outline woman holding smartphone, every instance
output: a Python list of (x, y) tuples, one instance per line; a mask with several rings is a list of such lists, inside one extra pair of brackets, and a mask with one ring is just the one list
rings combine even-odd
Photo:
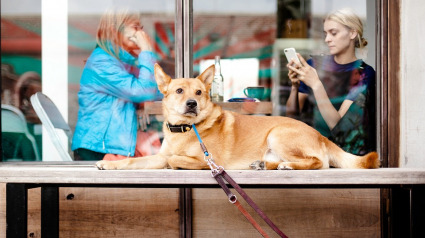
[(72, 142), (72, 148), (76, 160), (102, 160), (106, 154), (118, 155), (124, 158), (135, 155), (136, 151), (137, 127), (137, 119), (136, 110), (140, 103), (161, 98), (154, 77), (154, 69), (155, 57), (149, 39), (140, 22), (139, 14), (129, 12), (125, 9), (111, 8), (102, 15), (96, 37), (97, 46), (87, 60), (80, 80), (80, 90), (78, 94), (79, 106), (78, 118)]
[(376, 149), (375, 134), (375, 70), (360, 59), (356, 58), (355, 51), (356, 47), (362, 49), (367, 45), (367, 41), (363, 38), (363, 26), (361, 20), (349, 9), (340, 9), (330, 14), (325, 18), (324, 27), (325, 41), (329, 48), (330, 55), (314, 56), (306, 62), (301, 55), (297, 54), (300, 61), (292, 60), (287, 65), (289, 71), (288, 75), (292, 83), (291, 92), (287, 102), (287, 116), (298, 115), (301, 111), (309, 98), (314, 98), (313, 102), (315, 109), (313, 126), (345, 150), (355, 154), (365, 154)]

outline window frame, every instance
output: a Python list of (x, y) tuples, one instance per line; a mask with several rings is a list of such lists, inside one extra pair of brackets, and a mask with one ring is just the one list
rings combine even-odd
[(400, 0), (377, 0), (377, 28), (376, 37), (377, 51), (376, 53), (377, 57), (376, 61), (378, 77), (377, 78), (377, 95), (378, 111), (377, 116), (378, 120), (377, 137), (378, 152), (380, 153), (382, 163), (382, 167), (399, 167), (400, 157), (400, 102), (401, 104), (400, 74)]

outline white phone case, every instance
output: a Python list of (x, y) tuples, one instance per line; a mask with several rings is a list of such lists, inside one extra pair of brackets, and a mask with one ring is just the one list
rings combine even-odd
[(286, 57), (288, 61), (288, 63), (290, 62), (292, 58), (299, 63), (300, 63), (300, 61), (298, 57), (297, 56), (296, 52), (294, 48), (285, 48), (284, 51)]

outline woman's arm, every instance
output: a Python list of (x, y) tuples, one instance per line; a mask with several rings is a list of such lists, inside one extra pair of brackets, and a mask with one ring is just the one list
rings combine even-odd
[(298, 56), (301, 61), (302, 65), (298, 63), (294, 62), (295, 66), (289, 65), (287, 67), (293, 71), (297, 74), (297, 78), (302, 81), (313, 90), (314, 96), (318, 106), (319, 111), (330, 129), (331, 131), (346, 112), (351, 104), (349, 100), (345, 100), (339, 112), (336, 110), (330, 101), (328, 96), (322, 83), (320, 80), (316, 71), (313, 67), (309, 66), (302, 56), (299, 53)]
[(297, 116), (300, 114), (299, 99), (299, 94), (298, 90), (299, 88), (298, 86), (292, 85), (290, 94), (286, 104), (286, 116), (293, 117)]
[(344, 101), (341, 106), (339, 111), (337, 111), (330, 101), (328, 96), (324, 88), (322, 83), (316, 85), (312, 88), (318, 107), (319, 110), (330, 130), (332, 130), (335, 126), (338, 123), (348, 110), (352, 103), (352, 101), (348, 100), (344, 100)]
[[(127, 28), (124, 32), (125, 36), (136, 43), (140, 49), (137, 53), (133, 52), (128, 52), (124, 49), (120, 47), (120, 55), (118, 59), (110, 55), (103, 50), (98, 48), (93, 52), (86, 64), (82, 79), (85, 79), (85, 85), (90, 86), (96, 91), (104, 93), (130, 102), (139, 103), (147, 101), (152, 101), (159, 98), (157, 86), (154, 76), (154, 65), (156, 62), (156, 58), (153, 52), (151, 52), (150, 41), (146, 33), (139, 29)], [(125, 64), (134, 64), (132, 56), (137, 58), (138, 65), (131, 70), (129, 69), (130, 65)], [(134, 72), (137, 68), (138, 72)]]
[(291, 117), (298, 116), (299, 116), (302, 110), (306, 100), (308, 98), (308, 94), (302, 93), (298, 91), (299, 87), (292, 85), (290, 95), (288, 98), (286, 105), (287, 109), (286, 110), (286, 115)]
[(144, 51), (140, 53), (139, 58), (139, 77), (137, 78), (126, 70), (122, 62), (106, 53), (102, 50), (97, 50), (94, 55), (91, 56), (87, 62), (83, 73), (82, 80), (85, 79), (89, 80), (85, 85), (95, 88), (95, 90), (107, 94), (129, 101), (137, 103), (154, 100), (157, 94), (157, 85), (154, 78), (154, 67), (155, 57), (152, 52)]

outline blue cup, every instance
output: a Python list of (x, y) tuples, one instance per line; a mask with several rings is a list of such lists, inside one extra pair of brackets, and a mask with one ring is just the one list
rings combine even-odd
[(248, 87), (244, 89), (244, 93), (247, 97), (252, 98), (256, 98), (260, 100), (264, 99), (265, 97), (265, 87), (260, 86), (257, 86), (253, 87)]

